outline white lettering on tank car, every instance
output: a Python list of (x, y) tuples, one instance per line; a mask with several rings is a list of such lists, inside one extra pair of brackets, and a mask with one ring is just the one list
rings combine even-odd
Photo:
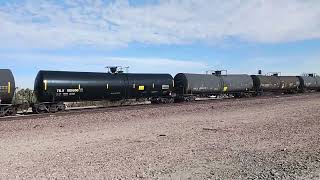
[(57, 93), (64, 93), (66, 91), (63, 89), (57, 89)]
[(162, 85), (162, 90), (167, 90), (171, 87), (169, 85)]
[(67, 92), (70, 93), (76, 93), (80, 91), (79, 89), (67, 89)]

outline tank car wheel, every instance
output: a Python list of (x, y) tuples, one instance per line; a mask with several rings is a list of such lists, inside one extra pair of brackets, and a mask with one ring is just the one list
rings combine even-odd
[(49, 113), (55, 113), (59, 110), (58, 109), (57, 105), (51, 105), (50, 107), (49, 105), (48, 111), (49, 109)]
[(0, 107), (0, 117), (4, 117), (5, 115), (4, 108)]
[(186, 97), (186, 102), (192, 102), (196, 100), (196, 97), (192, 96), (191, 96), (187, 98)]
[(169, 100), (169, 104), (171, 104), (175, 102), (173, 98), (170, 98)]
[(66, 109), (66, 105), (64, 104), (58, 104), (57, 109), (59, 111), (65, 111)]
[(153, 98), (155, 99), (151, 99), (151, 103), (154, 104), (160, 104), (160, 99), (158, 98)]
[(8, 116), (15, 116), (17, 112), (17, 109), (13, 107), (9, 109), (8, 110), (6, 114)]
[(40, 114), (38, 107), (32, 107), (32, 112), (36, 114)]
[(165, 104), (170, 104), (174, 102), (175, 101), (171, 98), (168, 98), (164, 99), (164, 101)]
[(38, 104), (32, 107), (32, 111), (37, 114), (46, 113), (50, 112), (49, 111), (48, 107), (49, 109), (49, 107), (44, 104)]

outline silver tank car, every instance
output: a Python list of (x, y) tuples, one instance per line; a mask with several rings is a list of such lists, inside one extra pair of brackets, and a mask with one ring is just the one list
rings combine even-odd
[(180, 73), (176, 75), (174, 79), (175, 81), (176, 89), (175, 89), (178, 96), (187, 96), (192, 95), (205, 96), (209, 95), (232, 94), (236, 94), (251, 91), (253, 88), (253, 82), (252, 78), (248, 75), (244, 74), (236, 75), (221, 75), (221, 72), (217, 74), (194, 74)]
[(176, 88), (175, 89), (177, 94), (182, 95), (191, 95), (196, 94), (209, 95), (220, 94), (223, 90), (223, 83), (221, 78), (217, 76), (210, 74), (196, 74), (180, 73), (176, 75), (174, 79)]
[(252, 77), (254, 84), (254, 86), (255, 90), (262, 91), (271, 91), (278, 90), (280, 87), (280, 81), (278, 77), (277, 76), (273, 76), (255, 75), (250, 76)]
[(254, 84), (254, 89), (257, 91), (273, 92), (276, 91), (295, 91), (299, 90), (300, 85), (300, 81), (298, 77), (294, 76), (273, 76), (255, 75), (250, 76), (252, 77)]
[(11, 71), (12, 70), (6, 69), (0, 69), (0, 104), (11, 104), (14, 96), (15, 90), (15, 82), (14, 77)]
[(310, 75), (300, 76), (297, 77), (300, 79), (301, 85), (300, 83), (300, 88), (303, 90), (315, 90), (320, 89), (320, 84), (318, 84), (317, 79), (317, 77), (312, 74), (308, 74)]
[(298, 77), (294, 76), (279, 76), (280, 84), (281, 82), (280, 89), (285, 90), (289, 90), (289, 91), (293, 90), (293, 91), (297, 90), (298, 92), (300, 85), (300, 81)]

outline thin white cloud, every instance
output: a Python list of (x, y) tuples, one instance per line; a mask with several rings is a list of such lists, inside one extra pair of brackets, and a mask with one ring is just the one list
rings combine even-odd
[(100, 55), (87, 56), (71, 55), (50, 55), (38, 53), (0, 53), (0, 59), (2, 59), (1, 66), (12, 69), (15, 75), (18, 87), (27, 87), (32, 88), (34, 79), (39, 70), (55, 70), (76, 71), (99, 72), (106, 72), (105, 66), (111, 65), (130, 66), (129, 72), (134, 73), (169, 73), (174, 76), (175, 74), (180, 72), (197, 73), (204, 73), (208, 70), (227, 69), (229, 74), (244, 74), (256, 74), (259, 69), (263, 70), (264, 73), (273, 72), (282, 72), (283, 75), (299, 75), (303, 73), (318, 73), (320, 76), (320, 65), (319, 60), (320, 54), (312, 54), (307, 56), (263, 57), (258, 57), (246, 59), (241, 58), (237, 60), (242, 63), (235, 65), (229, 61), (220, 59), (211, 61), (210, 65), (206, 62), (202, 60), (197, 61), (193, 60), (169, 59), (148, 57), (150, 58), (124, 57), (108, 57)]
[(216, 43), (231, 37), (247, 41), (269, 43), (284, 42), (320, 38), (320, 0), (308, 0), (304, 1), (298, 0), (230, 0), (226, 1), (218, 0), (161, 0), (157, 3), (137, 6), (131, 6), (127, 0), (117, 0), (107, 3), (102, 0), (67, 0), (63, 3), (45, 0), (27, 0), (23, 3), (14, 4), (9, 2), (5, 5), (0, 7), (0, 38), (2, 47), (9, 47), (56, 48), (62, 48), (68, 46), (77, 46), (86, 45), (111, 48), (125, 46), (133, 42), (139, 42), (153, 44), (185, 44), (200, 41), (208, 43)]
[[(155, 58), (151, 57), (147, 58), (125, 57), (114, 57), (96, 56), (94, 55), (89, 57), (83, 56), (61, 55), (49, 55), (38, 53), (18, 53), (20, 54), (8, 53), (9, 54), (2, 53), (0, 55), (0, 59), (5, 59), (6, 61), (5, 63), (13, 64), (25, 66), (27, 64), (23, 64), (20, 62), (28, 62), (29, 65), (37, 64), (43, 67), (55, 65), (63, 70), (67, 66), (74, 66), (71, 70), (78, 69), (85, 71), (85, 66), (100, 67), (104, 68), (104, 65), (110, 65), (133, 66), (141, 66), (141, 68), (147, 68), (144, 72), (147, 72), (148, 67), (158, 71), (162, 69), (174, 68), (178, 70), (181, 69), (186, 69), (197, 68), (195, 69), (207, 68), (207, 63), (199, 61), (182, 60), (159, 58)], [(63, 66), (59, 65), (63, 63)]]
[(320, 56), (319, 52), (314, 54), (305, 55), (296, 56), (298, 55), (292, 56), (288, 55), (290, 56), (266, 57), (261, 57), (251, 58), (243, 61), (239, 66), (235, 67), (232, 68), (236, 69), (236, 71), (252, 73), (253, 74), (257, 74), (258, 70), (262, 70), (264, 74), (266, 74), (270, 72), (281, 72), (282, 75), (290, 75), (295, 76), (300, 75), (306, 73), (315, 73), (319, 75), (320, 75), (320, 62), (319, 60)]
[(17, 85), (20, 87), (25, 87), (32, 88), (34, 79), (39, 70), (54, 70), (96, 72), (106, 72), (105, 66), (121, 66), (125, 67), (129, 66), (129, 73), (169, 73), (174, 76), (176, 73), (183, 72), (203, 73), (209, 69), (207, 64), (202, 61), (178, 60), (176, 59), (150, 58), (121, 57), (89, 56), (55, 55), (50, 55), (35, 53), (7, 53), (0, 53), (0, 59), (6, 60), (0, 64), (3, 66), (12, 69), (16, 77)]

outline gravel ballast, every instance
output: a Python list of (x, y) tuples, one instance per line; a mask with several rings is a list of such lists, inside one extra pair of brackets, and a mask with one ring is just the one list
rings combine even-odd
[(211, 101), (207, 103), (187, 103), (174, 106), (165, 106), (109, 112), (85, 113), (75, 115), (57, 116), (52, 116), (44, 118), (0, 122), (0, 179), (150, 179), (320, 179), (320, 93), (308, 94), (284, 97), (241, 99), (235, 99), (223, 101)]

